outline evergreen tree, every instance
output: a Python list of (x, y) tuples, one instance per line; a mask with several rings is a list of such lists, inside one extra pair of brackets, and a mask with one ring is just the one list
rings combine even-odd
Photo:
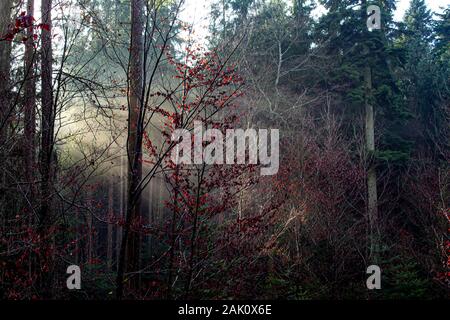
[[(393, 46), (394, 26), (392, 16), (395, 9), (395, 1), (380, 1), (370, 2), (357, 0), (351, 1), (342, 1), (326, 0), (321, 2), (329, 12), (320, 19), (316, 32), (318, 38), (327, 42), (328, 54), (332, 57), (335, 63), (329, 73), (325, 75), (323, 81), (325, 86), (334, 92), (336, 106), (345, 108), (347, 116), (352, 122), (362, 113), (365, 118), (366, 159), (367, 163), (367, 209), (370, 231), (370, 245), (369, 255), (376, 261), (379, 248), (379, 209), (377, 189), (378, 182), (377, 178), (378, 174), (394, 164), (400, 164), (408, 158), (410, 144), (402, 134), (402, 128), (409, 115), (402, 100), (402, 95), (394, 71), (399, 64), (401, 53)], [(367, 27), (367, 8), (371, 3), (380, 6), (382, 15), (381, 29), (370, 32)]]
[[(427, 7), (424, 0), (412, 0), (404, 18), (403, 31), (404, 35), (400, 39), (399, 44), (404, 49), (406, 58), (404, 66), (404, 73), (402, 76), (402, 88), (404, 92), (409, 110), (414, 115), (415, 119), (414, 123), (415, 132), (412, 136), (415, 141), (415, 147), (416, 151), (429, 154), (434, 154), (435, 138), (439, 133), (443, 124), (443, 116), (441, 108), (441, 99), (442, 95), (440, 92), (441, 85), (438, 76), (442, 67), (435, 61), (433, 51), (433, 42), (435, 35), (433, 28), (433, 24), (432, 13)], [(438, 40), (436, 48), (441, 44)]]
[(443, 14), (438, 15), (440, 19), (436, 24), (435, 31), (437, 36), (436, 43), (436, 52), (439, 54), (448, 58), (450, 54), (450, 4)]
[(412, 112), (423, 116), (431, 110), (430, 104), (433, 100), (433, 88), (428, 84), (433, 81), (429, 77), (432, 66), (431, 55), (432, 17), (431, 11), (427, 9), (424, 0), (412, 0), (405, 16), (404, 23), (405, 27), (403, 43), (406, 53), (406, 62), (405, 66), (406, 76), (405, 86), (404, 90), (408, 100), (409, 107)]

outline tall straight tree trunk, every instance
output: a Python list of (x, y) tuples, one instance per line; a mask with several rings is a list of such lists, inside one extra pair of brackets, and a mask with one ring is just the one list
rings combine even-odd
[[(25, 112), (24, 119), (24, 129), (26, 145), (25, 166), (27, 181), (29, 185), (29, 200), (32, 206), (34, 206), (35, 193), (34, 177), (35, 157), (36, 153), (35, 140), (36, 116), (35, 114), (36, 96), (36, 84), (34, 68), (35, 68), (34, 30), (31, 25), (27, 31), (27, 40), (25, 44), (24, 71), (25, 78), (24, 91), (24, 106)], [(27, 16), (34, 16), (34, 0), (27, 0)]]
[[(125, 172), (126, 170), (126, 158), (123, 156), (121, 156), (120, 179), (120, 184), (119, 207), (120, 208), (119, 217), (120, 221), (124, 218), (126, 210), (125, 193), (127, 182), (127, 177)], [(122, 224), (118, 224), (116, 231), (116, 265), (118, 270), (120, 256), (120, 252), (123, 235), (123, 231)]]
[[(53, 169), (54, 128), (54, 113), (52, 83), (52, 50), (51, 33), (52, 27), (51, 16), (52, 0), (42, 0), (41, 8), (42, 22), (46, 27), (42, 28), (41, 73), (42, 118), (41, 127), (41, 140), (40, 161), (39, 166), (41, 177), (41, 199), (39, 214), (39, 230), (44, 248), (49, 248), (52, 242), (49, 238), (50, 229), (52, 225), (52, 201)], [(41, 291), (45, 298), (51, 296), (53, 266), (52, 255), (49, 254), (45, 256), (41, 256), (41, 268), (45, 266), (45, 269), (41, 283)]]
[[(143, 83), (143, 43), (144, 21), (144, 0), (131, 0), (131, 40), (129, 74), (129, 105), (128, 128), (127, 153), (128, 157), (128, 187), (127, 210), (123, 236), (121, 247), (117, 279), (117, 298), (123, 298), (123, 285), (125, 272), (130, 272), (137, 271), (139, 267), (140, 255), (140, 237), (139, 232), (132, 230), (132, 225), (139, 220), (141, 212), (141, 193), (138, 189), (142, 176), (142, 150), (143, 128), (142, 109)], [(135, 276), (129, 283), (134, 289), (137, 284)]]
[[(24, 64), (24, 131), (25, 141), (24, 168), (27, 185), (27, 193), (28, 203), (30, 204), (28, 221), (29, 226), (33, 226), (35, 221), (36, 188), (35, 181), (35, 162), (36, 152), (35, 141), (36, 119), (35, 113), (36, 97), (35, 64), (34, 35), (34, 29), (32, 25), (30, 25), (27, 30), (27, 38), (25, 43)], [(34, 18), (34, 0), (27, 0), (27, 15)], [(31, 276), (33, 270), (34, 258), (30, 256), (29, 263), (29, 271)]]
[[(9, 41), (0, 41), (0, 155), (1, 159), (6, 159), (6, 155), (5, 144), (7, 132), (7, 125), (6, 125), (9, 115), (10, 103), (9, 99), (10, 69), (11, 60), (10, 62), (12, 43)], [(13, 2), (12, 0), (0, 0), (0, 38), (3, 38), (8, 32), (9, 26), (11, 23), (11, 14)], [(6, 218), (5, 206), (6, 197), (5, 192), (0, 192), (0, 203), (4, 204), (0, 207), (0, 217), (7, 219)], [(6, 171), (2, 170), (1, 177), (0, 176), (1, 182), (0, 189), (5, 190), (6, 186)]]
[[(8, 112), (9, 105), (8, 102), (8, 94), (10, 82), (10, 67), (11, 61), (10, 61), (12, 45), (11, 41), (2, 40), (0, 43), (0, 104), (1, 111), (0, 118), (2, 124), (1, 131), (1, 136), (4, 137), (6, 129), (6, 127), (3, 123), (6, 119)], [(11, 16), (12, 10), (13, 0), (0, 0), (0, 38), (4, 38), (9, 32), (9, 28), (12, 22)]]
[(108, 183), (108, 214), (107, 237), (107, 267), (108, 271), (112, 270), (113, 247), (113, 226), (112, 222), (114, 217), (114, 178), (110, 176)]
[[(372, 69), (370, 65), (370, 49), (365, 45), (363, 52), (366, 59), (366, 64), (363, 69), (364, 83), (365, 126), (365, 132), (366, 152), (367, 154), (369, 167), (367, 173), (367, 213), (369, 228), (369, 256), (375, 264), (377, 262), (379, 237), (378, 220), (378, 201), (376, 165), (374, 161), (375, 145), (375, 121), (374, 108), (372, 102)], [(368, 5), (367, 0), (362, 0), (362, 11), (361, 13), (362, 19), (361, 23), (366, 25), (367, 17), (367, 9)], [(369, 38), (369, 30), (364, 31), (366, 38)]]
[(367, 208), (369, 224), (370, 250), (370, 257), (376, 260), (377, 246), (379, 236), (378, 233), (378, 205), (377, 182), (377, 177), (376, 168), (373, 160), (375, 149), (374, 118), (374, 109), (372, 104), (370, 101), (372, 87), (371, 66), (366, 66), (364, 70), (365, 92), (365, 127), (366, 149), (369, 159), (369, 166), (367, 174)]
[(167, 299), (172, 299), (172, 287), (173, 279), (175, 271), (174, 269), (175, 249), (176, 240), (177, 222), (177, 217), (179, 213), (179, 180), (180, 174), (178, 165), (175, 170), (175, 185), (173, 189), (174, 195), (174, 207), (172, 211), (171, 225), (170, 238), (169, 263), (168, 272), (169, 272), (168, 276), (167, 289), (168, 287), (167, 294)]

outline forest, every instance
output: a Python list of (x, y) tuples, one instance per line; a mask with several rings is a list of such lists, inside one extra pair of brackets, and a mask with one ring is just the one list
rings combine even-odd
[[(440, 11), (432, 10), (426, 0), (211, 0), (205, 1), (183, 0), (0, 0), (0, 300), (349, 300), (448, 299), (450, 291), (450, 2), (443, 0)], [(381, 269), (381, 287), (371, 291), (366, 284), (370, 265)], [(193, 13), (206, 24), (202, 30), (185, 16)], [(408, 6), (400, 19), (395, 17), (400, 1)], [(379, 9), (378, 21), (371, 15), (373, 6)]]

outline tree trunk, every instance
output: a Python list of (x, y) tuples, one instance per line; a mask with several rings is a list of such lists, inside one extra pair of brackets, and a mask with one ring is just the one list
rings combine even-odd
[[(121, 156), (120, 179), (120, 185), (119, 206), (120, 210), (118, 219), (122, 220), (125, 216), (126, 209), (125, 196), (125, 191), (127, 183), (127, 178), (125, 173), (126, 161), (125, 157)], [(122, 243), (123, 229), (120, 223), (119, 225), (118, 223), (116, 233), (116, 263), (118, 268), (119, 264), (121, 244)]]
[[(12, 43), (11, 41), (2, 40), (0, 43), (0, 95), (2, 123), (3, 123), (4, 118), (7, 114), (7, 108), (10, 104), (7, 104), (7, 100), (10, 81), (10, 62)], [(0, 3), (0, 38), (2, 38), (8, 33), (11, 22), (11, 14), (13, 2), (12, 0), (2, 0)], [(2, 126), (2, 132), (4, 131), (3, 128), (6, 126)]]
[(107, 267), (108, 271), (112, 270), (113, 247), (113, 226), (112, 222), (114, 221), (114, 186), (113, 182), (114, 182), (113, 178), (110, 178), (108, 182), (108, 214), (107, 237)]
[(366, 66), (364, 70), (365, 92), (365, 127), (366, 149), (369, 160), (369, 168), (367, 174), (367, 205), (369, 225), (370, 249), (370, 257), (376, 260), (378, 237), (378, 211), (377, 178), (376, 168), (373, 159), (375, 148), (374, 119), (374, 109), (372, 104), (370, 101), (372, 87), (371, 66)]
[[(41, 10), (42, 12), (42, 22), (48, 28), (42, 28), (41, 73), (42, 116), (41, 129), (40, 169), (41, 179), (41, 201), (39, 213), (39, 231), (43, 244), (43, 248), (47, 249), (51, 244), (49, 237), (50, 229), (52, 225), (52, 201), (53, 169), (54, 127), (54, 113), (52, 83), (52, 50), (51, 33), (52, 27), (51, 16), (52, 0), (42, 0)], [(53, 267), (52, 255), (41, 256), (41, 263), (46, 266), (40, 286), (41, 292), (46, 299), (51, 295)]]
[[(142, 175), (142, 150), (143, 128), (142, 112), (143, 78), (143, 59), (144, 5), (144, 0), (131, 0), (131, 37), (130, 60), (129, 85), (129, 106), (127, 150), (128, 158), (128, 188), (127, 211), (119, 261), (119, 265), (117, 279), (117, 298), (122, 298), (123, 294), (123, 287), (124, 273), (136, 271), (139, 269), (140, 254), (140, 233), (132, 230), (132, 225), (139, 220), (140, 216), (141, 198), (140, 190), (138, 190)], [(129, 282), (132, 287), (136, 289), (137, 281), (135, 276)]]
[[(379, 240), (378, 219), (378, 202), (376, 165), (374, 161), (375, 145), (375, 122), (374, 109), (371, 101), (373, 97), (372, 92), (372, 70), (370, 64), (370, 51), (366, 44), (364, 45), (363, 52), (366, 62), (363, 70), (364, 82), (364, 94), (365, 116), (365, 136), (367, 160), (368, 165), (367, 178), (367, 209), (369, 245), (369, 258), (372, 258), (373, 263), (377, 263), (378, 244)], [(366, 24), (367, 18), (367, 9), (368, 5), (367, 0), (362, 0), (361, 10), (361, 15), (362, 23)], [(369, 30), (364, 30), (365, 36), (368, 39)]]
[[(10, 103), (9, 99), (10, 93), (9, 95), (10, 87), (9, 89), (10, 79), (10, 61), (12, 44), (11, 41), (0, 41), (0, 158), (6, 160), (6, 155), (5, 144), (7, 133), (7, 127), (6, 123), (9, 116)], [(13, 2), (12, 0), (0, 0), (0, 38), (3, 38), (8, 32), (9, 26), (11, 23), (11, 10)], [(2, 170), (0, 190), (6, 190), (6, 171)], [(0, 209), (0, 217), (6, 218), (5, 205), (2, 205)], [(5, 204), (6, 198), (5, 192), (1, 191), (0, 200), (2, 204)], [(5, 165), (5, 161), (3, 161), (3, 165)]]
[[(25, 111), (24, 118), (24, 131), (26, 144), (25, 167), (27, 182), (29, 185), (29, 200), (32, 206), (34, 206), (35, 192), (34, 178), (35, 162), (36, 149), (35, 142), (36, 114), (35, 116), (36, 95), (35, 64), (34, 34), (34, 30), (32, 26), (30, 26), (27, 31), (27, 40), (25, 45), (24, 68), (25, 81), (24, 86), (24, 107)], [(27, 16), (34, 16), (34, 0), (27, 0)]]
[(178, 165), (175, 170), (175, 184), (173, 189), (174, 195), (174, 207), (172, 211), (171, 226), (170, 242), (169, 259), (168, 276), (167, 289), (168, 287), (167, 294), (167, 299), (172, 300), (172, 287), (173, 277), (175, 272), (174, 267), (175, 251), (177, 224), (177, 218), (179, 214), (179, 181), (180, 176), (179, 169)]

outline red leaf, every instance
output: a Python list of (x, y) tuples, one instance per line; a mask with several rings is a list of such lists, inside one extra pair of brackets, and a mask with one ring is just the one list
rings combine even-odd
[(45, 31), (50, 31), (50, 25), (48, 24), (41, 24), (38, 26), (42, 29), (47, 30)]

